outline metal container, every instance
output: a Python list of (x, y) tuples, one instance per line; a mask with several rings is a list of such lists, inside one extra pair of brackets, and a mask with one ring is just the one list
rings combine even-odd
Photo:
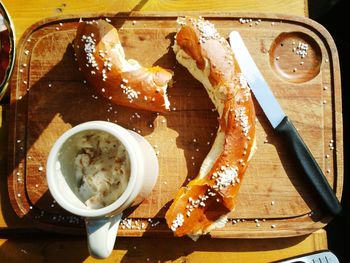
[(13, 70), (15, 59), (15, 33), (13, 24), (11, 19), (7, 11), (2, 3), (0, 1), (0, 100), (2, 99), (7, 89), (11, 75)]

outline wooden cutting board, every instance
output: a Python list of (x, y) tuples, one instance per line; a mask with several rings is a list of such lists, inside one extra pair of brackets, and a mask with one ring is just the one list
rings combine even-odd
[[(79, 19), (78, 17), (54, 18), (39, 22), (28, 29), (19, 43), (16, 65), (11, 84), (11, 111), (8, 186), (11, 203), (18, 216), (31, 218), (36, 226), (51, 231), (70, 233), (82, 233), (84, 229), (83, 220), (66, 212), (56, 204), (48, 191), (45, 174), (45, 165), (48, 153), (54, 142), (63, 132), (80, 123), (92, 120), (103, 120), (113, 122), (140, 133), (153, 145), (158, 156), (160, 167), (159, 179), (151, 195), (140, 205), (125, 212), (125, 219), (120, 226), (119, 236), (163, 235), (173, 236), (165, 224), (164, 215), (178, 189), (196, 175), (214, 139), (218, 125), (216, 112), (202, 85), (177, 63), (171, 48), (175, 34), (177, 13), (133, 13), (115, 15), (107, 14), (83, 18), (88, 20), (107, 17), (118, 29), (127, 57), (136, 59), (146, 66), (159, 65), (174, 71), (174, 84), (169, 90), (172, 112), (163, 114), (131, 109), (112, 104), (95, 95), (78, 70), (71, 47)], [(340, 73), (336, 47), (329, 33), (317, 23), (306, 18), (258, 14), (212, 13), (202, 15), (216, 25), (219, 32), (226, 38), (231, 30), (239, 31), (257, 64), (286, 113), (292, 119), (340, 200), (342, 194), (343, 180), (343, 151)], [(322, 211), (322, 205), (280, 138), (276, 136), (258, 104), (255, 103), (257, 115), (257, 150), (246, 173), (238, 198), (236, 210), (229, 215), (230, 220), (224, 228), (211, 232), (212, 237), (247, 238), (282, 237), (309, 233), (325, 226), (330, 220)]]

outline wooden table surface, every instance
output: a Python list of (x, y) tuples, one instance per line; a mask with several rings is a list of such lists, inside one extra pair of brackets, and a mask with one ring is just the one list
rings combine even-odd
[[(310, 235), (289, 238), (267, 239), (215, 239), (203, 238), (198, 241), (194, 242), (187, 238), (178, 239), (144, 238), (118, 238), (113, 253), (105, 262), (218, 262), (268, 262), (328, 248), (325, 230), (320, 230)], [(285, 1), (267, 0), (263, 1), (255, 0), (222, 1), (198, 0), (175, 1), (171, 0), (142, 0), (114, 1), (110, 0), (58, 1), (38, 0), (34, 1), (26, 0), (4, 0), (3, 2), (10, 14), (15, 25), (17, 42), (29, 26), (44, 18), (69, 14), (82, 14), (105, 12), (148, 11), (225, 11), (244, 12), (277, 13), (304, 16), (308, 16), (307, 1), (303, 0), (291, 0)], [(6, 153), (8, 120), (7, 116), (9, 106), (4, 99), (0, 106), (0, 201), (0, 262), (91, 262), (95, 260), (89, 256), (85, 237), (78, 237), (60, 236), (39, 232), (31, 227), (31, 223), (24, 218), (20, 220), (14, 213), (8, 201), (6, 185)]]

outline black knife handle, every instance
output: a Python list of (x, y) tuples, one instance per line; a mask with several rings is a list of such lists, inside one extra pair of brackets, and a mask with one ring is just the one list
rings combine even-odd
[(342, 209), (340, 203), (321, 170), (317, 163), (296, 129), (292, 123), (287, 116), (286, 116), (276, 128), (275, 130), (283, 136), (287, 140), (287, 144), (295, 154), (296, 158), (307, 177), (315, 189), (319, 196), (325, 204), (329, 212), (334, 216), (339, 215)]

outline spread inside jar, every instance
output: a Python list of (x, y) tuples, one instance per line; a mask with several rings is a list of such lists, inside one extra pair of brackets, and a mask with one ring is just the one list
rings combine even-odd
[(118, 199), (125, 190), (128, 184), (130, 175), (130, 162), (128, 154), (123, 144), (116, 138), (110, 134), (103, 131), (94, 130), (81, 133), (75, 141), (78, 151), (75, 157), (74, 164), (79, 196), (86, 206), (93, 209), (101, 208), (109, 205)]

